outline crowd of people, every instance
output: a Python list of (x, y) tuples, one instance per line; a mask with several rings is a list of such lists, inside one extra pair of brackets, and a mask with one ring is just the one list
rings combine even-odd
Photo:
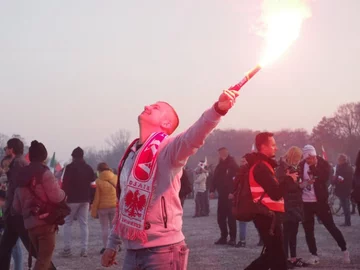
[[(351, 204), (359, 201), (360, 150), (355, 167), (351, 165), (349, 158), (344, 154), (339, 154), (337, 164), (334, 168), (322, 157), (318, 155), (315, 148), (311, 145), (307, 145), (302, 149), (295, 146), (289, 148), (285, 155), (277, 161), (274, 158), (277, 149), (273, 133), (260, 133), (256, 138), (256, 145), (257, 151), (245, 155), (238, 166), (225, 147), (219, 149), (219, 161), (211, 178), (211, 189), (210, 197), (214, 196), (214, 191), (218, 191), (218, 222), (220, 230), (220, 238), (214, 244), (241, 247), (246, 247), (246, 232), (247, 222), (238, 221), (239, 242), (235, 245), (236, 235), (235, 219), (232, 214), (234, 195), (236, 191), (236, 179), (241, 171), (247, 170), (252, 172), (248, 178), (254, 184), (251, 188), (254, 199), (260, 201), (276, 214), (275, 237), (267, 235), (272, 220), (263, 216), (254, 217), (254, 223), (259, 233), (260, 238), (259, 245), (264, 243), (265, 249), (261, 257), (250, 265), (247, 269), (269, 269), (263, 266), (268, 265), (270, 269), (291, 269), (295, 267), (304, 267), (321, 263), (318, 255), (314, 230), (315, 218), (326, 228), (337, 243), (343, 254), (343, 263), (351, 263), (350, 255), (343, 235), (334, 222), (328, 201), (328, 186), (333, 184), (337, 196), (344, 211), (345, 222), (339, 226), (351, 226)], [(307, 260), (298, 257), (296, 252), (298, 228), (301, 222), (304, 228), (306, 241), (311, 257)], [(194, 189), (196, 189), (197, 180), (203, 174), (210, 174), (209, 170), (201, 160), (195, 171)], [(196, 200), (196, 209), (198, 209), (198, 201)], [(260, 199), (262, 193), (266, 195)]]
[[(115, 265), (117, 252), (123, 248), (126, 252), (122, 269), (187, 269), (189, 250), (182, 230), (184, 197), (191, 191), (184, 168), (187, 161), (203, 144), (206, 138), (234, 105), (238, 95), (237, 91), (226, 90), (219, 97), (218, 101), (212, 106), (187, 130), (174, 137), (169, 136), (176, 130), (179, 123), (178, 115), (171, 105), (165, 102), (159, 102), (145, 107), (139, 118), (139, 138), (132, 142), (121, 159), (117, 174), (105, 163), (98, 164), (97, 173), (85, 162), (83, 150), (78, 146), (72, 153), (72, 162), (66, 166), (61, 187), (51, 171), (44, 165), (48, 155), (45, 145), (33, 140), (29, 149), (29, 162), (23, 157), (24, 145), (18, 138), (9, 139), (5, 149), (6, 155), (1, 162), (4, 190), (0, 192), (0, 202), (3, 206), (1, 218), (3, 229), (0, 245), (0, 269), (9, 269), (12, 256), (16, 269), (22, 268), (22, 259), (17, 255), (17, 248), (21, 241), (29, 253), (29, 258), (36, 258), (34, 270), (56, 269), (52, 262), (52, 256), (56, 245), (55, 236), (59, 226), (64, 225), (64, 246), (62, 255), (67, 258), (74, 254), (71, 243), (73, 220), (79, 220), (81, 232), (81, 245), (80, 256), (87, 257), (89, 232), (88, 225), (88, 215), (99, 219), (102, 231), (101, 263), (104, 267)], [(344, 237), (335, 224), (328, 203), (328, 183), (331, 173), (329, 162), (318, 156), (314, 147), (310, 145), (300, 148), (294, 146), (277, 162), (275, 158), (277, 149), (274, 134), (265, 132), (257, 135), (255, 141), (257, 151), (243, 155), (240, 166), (224, 147), (218, 148), (219, 162), (211, 176), (211, 184), (207, 181), (209, 174), (207, 160), (201, 161), (195, 171), (194, 185), (195, 199), (195, 218), (209, 215), (209, 199), (218, 196), (217, 219), (221, 237), (214, 244), (246, 248), (246, 231), (248, 220), (238, 220), (240, 238), (237, 243), (237, 221), (233, 211), (238, 188), (243, 180), (247, 182), (252, 203), (263, 210), (253, 214), (252, 220), (259, 233), (259, 245), (263, 245), (263, 252), (246, 269), (263, 269), (282, 270), (319, 263), (314, 228), (316, 215), (335, 240), (341, 250), (344, 263), (350, 263), (350, 255)], [(360, 204), (360, 151), (354, 173), (345, 154), (340, 155), (332, 180), (345, 212), (345, 226), (351, 226), (350, 209), (350, 195)], [(307, 261), (298, 258), (296, 250), (299, 223), (303, 225), (310, 256)], [(91, 187), (95, 180), (96, 187), (93, 195)]]

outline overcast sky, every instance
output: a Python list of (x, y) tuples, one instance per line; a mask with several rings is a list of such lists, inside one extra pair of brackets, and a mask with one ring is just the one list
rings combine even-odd
[[(133, 137), (137, 136), (137, 116), (145, 105), (162, 99), (174, 105), (179, 114), (181, 122), (179, 132), (188, 127), (215, 101), (222, 90), (238, 82), (246, 71), (257, 63), (264, 47), (263, 40), (252, 31), (260, 13), (261, 0), (184, 0), (122, 1), (118, 0), (6, 1), (0, 0), (0, 50), (1, 132), (10, 135), (14, 133), (21, 134), (29, 142), (35, 138), (44, 142), (50, 152), (56, 151), (58, 157), (63, 160), (69, 157), (73, 148), (94, 146), (101, 148), (105, 146), (104, 140), (112, 133), (121, 128), (130, 130)], [(311, 2), (312, 17), (304, 23), (300, 37), (286, 53), (274, 63), (263, 70), (244, 88), (236, 106), (221, 122), (219, 128), (247, 128), (272, 131), (284, 128), (305, 128), (310, 131), (324, 115), (330, 115), (343, 103), (360, 100), (360, 78), (358, 64), (360, 57), (360, 0), (315, 0)]]

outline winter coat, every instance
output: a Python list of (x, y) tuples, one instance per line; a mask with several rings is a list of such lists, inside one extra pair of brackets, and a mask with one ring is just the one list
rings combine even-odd
[(210, 189), (210, 192), (214, 192), (217, 190), (220, 199), (225, 198), (223, 199), (228, 199), (228, 195), (234, 191), (234, 178), (236, 175), (239, 168), (239, 167), (236, 162), (232, 156), (228, 156), (225, 160), (220, 160), (218, 165), (216, 166), (213, 177), (213, 181), (212, 185)]
[(183, 173), (180, 179), (181, 183), (181, 187), (179, 193), (179, 195), (180, 199), (185, 198), (186, 198), (187, 195), (191, 193), (193, 189), (192, 188), (187, 171), (184, 169), (183, 168)]
[[(353, 169), (349, 163), (343, 163), (345, 164), (338, 165), (336, 169), (335, 180), (334, 178), (335, 188), (335, 195), (339, 197), (340, 198), (347, 198), (350, 196), (352, 188), (353, 174)], [(340, 176), (344, 178), (343, 182), (338, 180), (338, 176)]]
[(276, 176), (280, 183), (285, 182), (284, 199), (285, 207), (284, 222), (299, 222), (303, 220), (303, 209), (302, 194), (302, 190), (299, 186), (299, 178), (297, 182), (296, 182), (289, 176), (286, 175), (287, 169), (288, 171), (289, 165), (284, 161), (280, 161), (279, 166), (276, 171)]
[(30, 165), (25, 167), (19, 176), (21, 183), (17, 189), (16, 188), (13, 204), (14, 211), (23, 216), (25, 228), (28, 230), (40, 226), (48, 224), (44, 221), (40, 220), (37, 216), (32, 214), (32, 210), (39, 201), (30, 190), (30, 183), (33, 178), (37, 176), (37, 181), (33, 191), (42, 202), (61, 203), (65, 198), (65, 193), (60, 188), (57, 181), (51, 171), (44, 165), (40, 163), (31, 163)]
[[(318, 162), (316, 166), (310, 166), (311, 171), (314, 176), (315, 180), (314, 184), (313, 184), (316, 197), (317, 198), (317, 202), (324, 203), (328, 204), (328, 195), (329, 197), (327, 183), (329, 178), (330, 170), (330, 166), (328, 162), (326, 160), (319, 156), (317, 156), (317, 158)], [(304, 159), (300, 164), (299, 167), (300, 167), (299, 174), (300, 178), (303, 178), (304, 173), (305, 161)]]
[(82, 160), (74, 160), (71, 164), (67, 165), (65, 171), (63, 179), (62, 188), (65, 192), (67, 196), (67, 203), (89, 203), (91, 199), (91, 194), (90, 187), (91, 183), (96, 179), (94, 173), (92, 169), (85, 161), (81, 159)]
[(94, 200), (91, 209), (91, 213), (92, 217), (96, 218), (98, 209), (102, 209), (115, 208), (117, 201), (116, 192), (117, 176), (111, 170), (107, 170), (100, 173), (99, 177), (96, 181), (96, 188)]
[(355, 202), (360, 203), (360, 170), (356, 171), (355, 172), (353, 178), (353, 190), (352, 197)]
[(260, 153), (251, 153), (244, 156), (248, 164), (249, 168), (255, 165), (253, 173), (256, 182), (263, 188), (265, 192), (273, 201), (277, 201), (281, 200), (284, 196), (285, 188), (285, 182), (280, 182), (276, 179), (276, 175), (261, 161), (264, 161), (268, 163), (275, 169), (276, 169), (278, 165), (276, 161)]
[(18, 186), (18, 176), (23, 168), (24, 167), (28, 165), (28, 163), (23, 156), (19, 155), (21, 156), (16, 156), (9, 165), (9, 169), (6, 174), (7, 174), (8, 185), (7, 192), (7, 196), (4, 209), (4, 215), (5, 217), (12, 212), (13, 211), (11, 211), (14, 198), (15, 191)]
[(195, 174), (194, 187), (194, 192), (205, 192), (206, 190), (206, 182), (208, 175), (207, 173), (203, 172), (199, 173), (197, 173)]

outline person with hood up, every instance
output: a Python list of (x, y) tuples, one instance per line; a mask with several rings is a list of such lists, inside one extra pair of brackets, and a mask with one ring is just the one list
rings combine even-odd
[(100, 252), (102, 255), (107, 245), (107, 241), (110, 231), (112, 227), (112, 222), (115, 216), (116, 212), (116, 204), (117, 200), (116, 193), (117, 177), (106, 163), (98, 163), (97, 169), (99, 176), (96, 182), (96, 189), (94, 199), (91, 208), (91, 215), (94, 219), (98, 217), (100, 222), (102, 233), (103, 248)]
[[(218, 150), (219, 156), (219, 162), (215, 169), (214, 174), (212, 186), (210, 190), (210, 197), (214, 198), (214, 192), (217, 191), (219, 196), (218, 200), (218, 204), (217, 215), (218, 223), (221, 233), (221, 237), (214, 243), (217, 245), (227, 245), (236, 246), (236, 237), (237, 231), (236, 224), (236, 220), (232, 214), (232, 203), (234, 187), (234, 179), (239, 168), (239, 167), (234, 158), (230, 156), (227, 148), (222, 147)], [(230, 235), (230, 239), (231, 240), (227, 241), (228, 235)]]
[(53, 174), (45, 164), (47, 157), (47, 151), (44, 145), (34, 140), (29, 149), (29, 154), (30, 164), (23, 169), (19, 177), (22, 181), (22, 185), (16, 189), (13, 205), (15, 212), (21, 214), (24, 220), (24, 224), (37, 255), (36, 263), (33, 270), (42, 270), (51, 268), (51, 261), (56, 242), (56, 233), (58, 229), (57, 225), (53, 224), (49, 224), (39, 218), (39, 214), (35, 212), (35, 208), (39, 201), (43, 202), (56, 204), (65, 200), (65, 193), (60, 188)]

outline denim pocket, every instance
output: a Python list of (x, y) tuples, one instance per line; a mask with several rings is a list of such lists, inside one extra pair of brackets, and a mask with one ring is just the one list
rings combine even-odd
[(179, 249), (179, 270), (187, 270), (188, 259), (189, 255), (189, 251), (190, 251), (186, 244), (182, 245), (181, 245)]

